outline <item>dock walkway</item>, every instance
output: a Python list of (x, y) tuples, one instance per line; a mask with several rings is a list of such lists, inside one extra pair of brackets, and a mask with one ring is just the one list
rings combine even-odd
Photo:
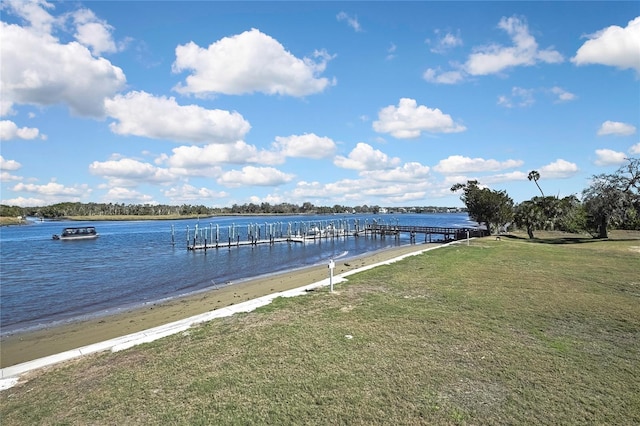
[(415, 243), (418, 234), (424, 234), (424, 243), (436, 241), (447, 242), (460, 240), (472, 237), (479, 237), (485, 235), (486, 231), (474, 228), (431, 227), (423, 226), (374, 224), (350, 229), (331, 225), (321, 229), (315, 227), (303, 233), (287, 233), (279, 232), (269, 233), (269, 238), (260, 238), (260, 230), (256, 233), (248, 232), (245, 238), (241, 237), (239, 232), (235, 230), (229, 232), (229, 237), (225, 240), (219, 239), (219, 232), (215, 232), (215, 239), (213, 231), (204, 234), (195, 232), (193, 238), (188, 237), (187, 244), (187, 249), (192, 251), (249, 246), (280, 243), (303, 243), (332, 239), (362, 236), (376, 238), (391, 235), (399, 238), (401, 233), (409, 233), (410, 241)]

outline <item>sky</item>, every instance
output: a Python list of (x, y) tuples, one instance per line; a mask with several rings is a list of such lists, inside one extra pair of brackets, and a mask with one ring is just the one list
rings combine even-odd
[(490, 189), (505, 190), (516, 204), (540, 194), (527, 175), (537, 169), (545, 196), (580, 196), (594, 174), (612, 173), (629, 158), (640, 158), (640, 2), (341, 2), (85, 1), (3, 0), (0, 7), (0, 130), (1, 204), (29, 207), (65, 202), (226, 206), (249, 204), (311, 203), (318, 206), (464, 206), (450, 187), (473, 179)]

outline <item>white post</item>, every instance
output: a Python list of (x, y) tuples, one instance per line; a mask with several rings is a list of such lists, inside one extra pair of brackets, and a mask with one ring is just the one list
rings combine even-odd
[(330, 291), (331, 292), (333, 292), (333, 273), (335, 266), (335, 262), (332, 260), (334, 259), (330, 259), (328, 266), (329, 270)]
[(469, 246), (470, 236), (469, 230), (466, 231), (467, 241), (467, 246)]

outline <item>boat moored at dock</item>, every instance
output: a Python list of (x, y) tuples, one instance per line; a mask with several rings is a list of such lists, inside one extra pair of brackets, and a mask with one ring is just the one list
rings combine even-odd
[(99, 235), (96, 230), (94, 226), (87, 226), (83, 227), (70, 227), (64, 228), (61, 234), (54, 234), (53, 237), (54, 240), (72, 241), (75, 240), (85, 240), (96, 239)]

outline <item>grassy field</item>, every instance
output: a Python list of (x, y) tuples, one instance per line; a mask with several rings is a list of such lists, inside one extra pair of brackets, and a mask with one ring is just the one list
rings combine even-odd
[(640, 239), (599, 240), (554, 238), (529, 241), (515, 236), (500, 240), (485, 238), (436, 250), (352, 276), (333, 293), (323, 290), (293, 299), (281, 299), (254, 312), (215, 321), (184, 333), (116, 354), (104, 353), (32, 374), (25, 383), (0, 393), (0, 414), (3, 424), (384, 424), (403, 425), (426, 424), (640, 424)]
[(21, 225), (26, 223), (25, 219), (20, 219), (16, 217), (14, 217), (0, 216), (0, 226), (17, 225)]

